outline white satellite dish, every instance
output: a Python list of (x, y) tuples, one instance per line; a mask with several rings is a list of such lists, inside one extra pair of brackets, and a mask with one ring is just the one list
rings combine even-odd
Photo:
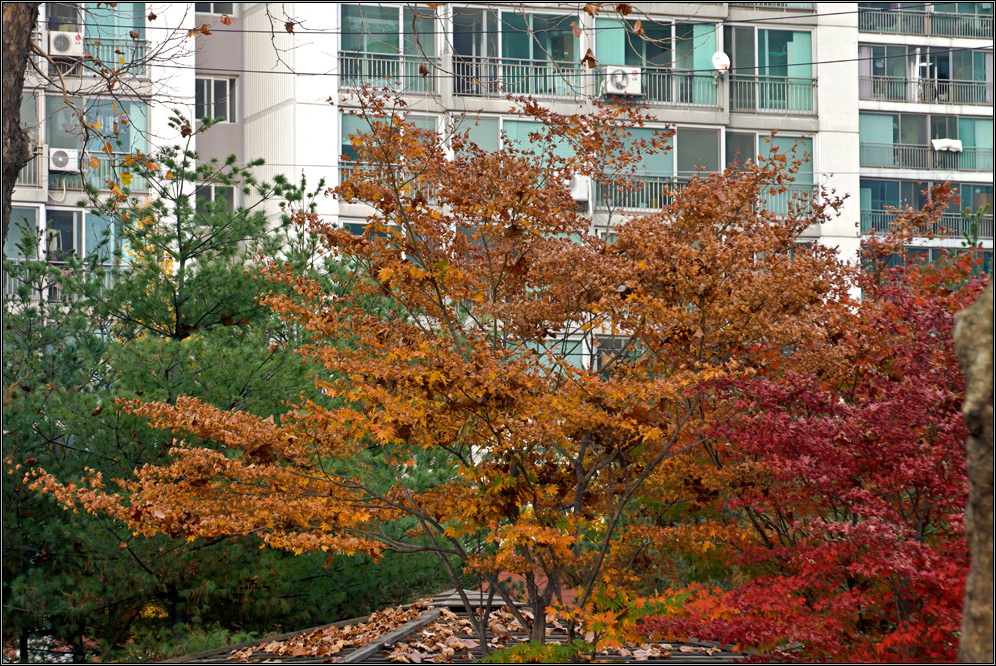
[(719, 51), (712, 56), (712, 66), (721, 74), (727, 73), (730, 68), (731, 64), (730, 58), (725, 52)]

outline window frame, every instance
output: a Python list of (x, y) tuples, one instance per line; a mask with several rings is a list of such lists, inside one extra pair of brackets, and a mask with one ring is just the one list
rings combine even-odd
[[(236, 16), (239, 4), (235, 2), (229, 3), (220, 3), (210, 2), (208, 3), (195, 3), (195, 13), (221, 16), (223, 15), (232, 16)], [(232, 4), (232, 12), (225, 12), (215, 11), (215, 5), (219, 4)], [(197, 9), (197, 5), (203, 5), (206, 4), (210, 6), (210, 11), (204, 11), (200, 9)]]
[[(219, 121), (215, 124), (238, 124), (240, 108), (238, 97), (238, 92), (241, 87), (237, 84), (238, 76), (232, 76), (219, 75), (215, 76), (195, 76), (195, 90), (194, 113), (196, 120), (200, 123), (205, 117), (216, 118), (223, 117), (215, 114), (217, 103), (214, 96), (215, 87), (218, 82), (223, 82), (227, 84), (227, 105), (225, 119)], [(199, 89), (202, 83), (209, 85), (210, 101), (205, 100), (203, 105), (211, 107), (212, 114), (198, 114), (197, 110), (198, 106), (197, 97), (200, 93)]]

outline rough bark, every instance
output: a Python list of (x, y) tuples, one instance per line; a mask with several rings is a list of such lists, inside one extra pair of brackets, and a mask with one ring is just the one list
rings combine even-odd
[(993, 359), (994, 331), (993, 286), (991, 282), (975, 303), (958, 314), (954, 336), (960, 366), (966, 380), (966, 388), (963, 412), (969, 432), (967, 443), (967, 463), (970, 492), (965, 521), (971, 556), (971, 566), (966, 583), (959, 661), (973, 663), (994, 663), (994, 638), (993, 477), (994, 473), (993, 454), (993, 381), (994, 363)]
[(28, 136), (20, 124), (20, 107), (32, 32), (37, 19), (38, 3), (3, 3), (2, 12), (2, 86), (3, 159), (2, 172), (2, 228), (3, 242), (6, 242), (10, 222), (13, 191), (17, 176), (32, 157)]

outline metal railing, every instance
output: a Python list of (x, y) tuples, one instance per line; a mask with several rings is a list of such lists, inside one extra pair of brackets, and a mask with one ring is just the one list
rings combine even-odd
[(678, 179), (671, 175), (659, 175), (646, 174), (636, 176), (624, 184), (596, 181), (594, 205), (596, 209), (631, 210), (659, 210), (672, 203), (672, 196), (683, 188), (687, 181)]
[(881, 10), (860, 8), (858, 18), (859, 31), (879, 33), (993, 39), (993, 14), (946, 13), (903, 10)]
[[(148, 192), (147, 178), (133, 174), (130, 183), (126, 184), (121, 181), (121, 177), (124, 173), (123, 163), (128, 155), (124, 153), (100, 154), (89, 153), (84, 157), (83, 164), (84, 173), (56, 172), (50, 171), (48, 175), (49, 189), (64, 188), (68, 190), (82, 190), (84, 174), (88, 184), (100, 190), (108, 191), (115, 185), (123, 188), (127, 188), (134, 192)], [(96, 166), (91, 166), (90, 161), (94, 157), (100, 163)]]
[(859, 83), (859, 99), (907, 102), (916, 102), (991, 106), (993, 102), (993, 81), (973, 81), (899, 78), (883, 76), (861, 76)]
[(430, 59), (420, 56), (343, 51), (339, 56), (340, 84), (344, 87), (359, 88), (367, 85), (373, 88), (387, 88), (404, 92), (419, 93), (435, 92), (437, 88), (436, 79), (440, 64), (437, 59)]
[(777, 9), (798, 10), (811, 11), (815, 10), (815, 3), (807, 2), (736, 2), (730, 4), (731, 6), (742, 7), (747, 7), (763, 9)]
[[(688, 178), (665, 175), (639, 175), (632, 179), (626, 185), (598, 182), (596, 188), (595, 209), (611, 209), (629, 211), (659, 210), (673, 202), (673, 196), (682, 190), (688, 183)], [(760, 194), (758, 203), (774, 215), (787, 215), (791, 204), (804, 205), (812, 201), (817, 193), (817, 186), (809, 184), (792, 184), (783, 191), (767, 191)]]
[(101, 71), (105, 68), (119, 73), (143, 78), (148, 76), (149, 41), (126, 38), (106, 38), (84, 37), (86, 54), (83, 58), (75, 57), (54, 57), (49, 69), (52, 75), (73, 76), (82, 76), (88, 73)]
[(791, 184), (783, 191), (769, 191), (761, 193), (760, 198), (765, 209), (776, 215), (787, 215), (791, 207), (805, 207), (811, 205), (818, 193), (818, 187), (813, 184)]
[(748, 112), (761, 114), (816, 115), (816, 80), (775, 76), (730, 75), (730, 110), (736, 112)]
[(903, 144), (878, 144), (861, 142), (860, 147), (860, 165), (867, 167), (885, 167), (890, 168), (951, 170), (968, 171), (993, 171), (993, 148), (964, 147), (962, 152), (934, 151), (930, 146)]
[(571, 99), (585, 94), (586, 88), (579, 63), (557, 61), (458, 55), (453, 55), (454, 94), (466, 96), (501, 97), (507, 94), (520, 94), (551, 98)]
[(41, 182), (41, 166), (43, 159), (43, 155), (39, 154), (35, 154), (21, 170), (17, 176), (15, 185), (19, 187), (24, 186), (40, 186)]
[[(944, 213), (940, 220), (929, 228), (921, 229), (917, 234), (925, 236), (929, 234), (941, 238), (963, 238), (970, 230), (970, 222), (958, 213)], [(895, 213), (883, 210), (861, 210), (861, 231), (864, 235), (873, 231), (879, 234), (887, 233), (892, 227)], [(979, 230), (979, 239), (992, 240), (994, 231), (994, 215), (987, 215), (982, 218)]]
[[(662, 104), (712, 108), (720, 107), (717, 81), (715, 75), (677, 71), (667, 68), (642, 68), (641, 75), (642, 99), (650, 104)], [(604, 80), (604, 67), (599, 70), (599, 81)]]

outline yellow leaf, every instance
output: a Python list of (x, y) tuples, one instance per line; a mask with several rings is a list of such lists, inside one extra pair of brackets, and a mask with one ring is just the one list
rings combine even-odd
[(127, 174), (122, 174), (120, 179), (122, 184), (127, 186), (131, 184), (133, 178), (132, 174), (126, 173)]
[(107, 142), (106, 141), (101, 151), (109, 155), (112, 153), (112, 147), (111, 143)]
[(89, 166), (92, 168), (98, 168), (100, 165), (100, 160), (95, 156), (91, 156), (89, 160)]

